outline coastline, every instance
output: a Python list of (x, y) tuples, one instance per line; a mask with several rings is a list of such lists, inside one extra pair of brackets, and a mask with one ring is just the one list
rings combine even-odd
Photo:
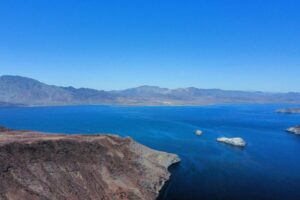
[[(252, 106), (259, 105), (272, 105), (277, 106), (275, 105), (288, 106), (296, 106), (300, 105), (300, 103), (273, 103), (255, 102), (251, 103), (247, 102), (239, 102), (235, 103), (218, 103), (198, 104), (60, 104), (50, 105), (52, 104), (46, 105), (26, 105), (10, 106), (6, 106), (0, 107), (1, 108), (29, 108), (50, 107), (70, 107), (91, 106), (98, 106), (117, 107), (200, 107), (213, 106), (217, 106), (244, 105), (254, 105)], [(276, 112), (276, 111), (277, 110), (273, 111)]]

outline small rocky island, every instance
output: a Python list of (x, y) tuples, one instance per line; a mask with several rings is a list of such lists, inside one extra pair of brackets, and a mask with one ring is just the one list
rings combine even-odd
[(277, 113), (292, 114), (300, 114), (300, 108), (286, 108), (284, 109), (280, 109), (276, 111)]
[(297, 126), (288, 128), (287, 131), (294, 134), (299, 135), (300, 135), (300, 125)]
[(195, 134), (199, 136), (203, 134), (203, 131), (199, 130), (197, 130), (196, 129)]
[(216, 141), (221, 142), (235, 146), (242, 147), (243, 147), (247, 144), (246, 143), (243, 139), (239, 137), (229, 138), (224, 137), (220, 137), (216, 139), (218, 140)]
[(154, 150), (140, 144), (129, 138), (124, 138), (114, 135), (94, 134), (96, 135), (78, 135), (48, 134), (29, 131), (15, 131), (0, 127), (0, 199), (7, 200), (18, 200), (22, 199), (39, 200), (45, 199), (58, 200), (66, 199), (79, 200), (152, 200), (156, 199), (161, 189), (170, 176), (168, 169), (169, 166), (180, 161), (177, 155)]

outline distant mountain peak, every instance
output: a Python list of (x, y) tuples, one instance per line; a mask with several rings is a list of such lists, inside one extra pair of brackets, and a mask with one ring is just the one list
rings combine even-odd
[(37, 80), (30, 78), (17, 75), (2, 75), (1, 77), (0, 75), (0, 79), (21, 79), (28, 80), (37, 81)]
[(87, 88), (62, 87), (45, 84), (34, 79), (20, 76), (5, 75), (0, 77), (0, 101), (2, 105), (20, 104), (24, 105), (71, 105), (94, 104), (110, 104), (143, 105), (197, 105), (223, 103), (300, 103), (300, 93), (290, 92), (292, 93), (273, 93), (257, 92), (235, 91), (229, 91), (217, 89), (201, 89), (194, 87), (171, 89), (156, 86), (144, 85), (137, 87), (123, 90), (111, 91), (98, 90)]
[(134, 87), (136, 88), (130, 88), (133, 89), (166, 89), (168, 88), (164, 88), (157, 86), (145, 85), (141, 85), (143, 86)]
[(39, 81), (31, 78), (15, 75), (3, 75), (1, 76), (0, 77), (0, 81), (9, 81), (17, 83), (23, 83), (27, 82), (25, 83), (31, 82), (43, 84)]

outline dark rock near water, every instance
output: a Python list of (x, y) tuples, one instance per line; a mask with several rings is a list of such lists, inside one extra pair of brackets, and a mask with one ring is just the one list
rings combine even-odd
[(28, 131), (13, 131), (2, 127), (0, 130), (0, 199), (7, 200), (21, 200), (19, 199), (42, 200), (48, 199), (55, 200), (69, 199), (76, 200), (144, 200), (151, 200), (156, 199), (160, 190), (164, 184), (169, 178), (170, 174), (167, 168), (174, 163), (179, 162), (179, 158), (176, 155), (153, 150), (138, 143), (129, 138), (121, 138), (115, 135), (78, 135), (46, 134)]

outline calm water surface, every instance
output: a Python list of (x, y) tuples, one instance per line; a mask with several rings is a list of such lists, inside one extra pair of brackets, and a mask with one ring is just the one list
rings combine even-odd
[[(49, 107), (21, 108), (0, 108), (0, 124), (11, 128), (63, 133), (116, 133), (123, 136), (130, 136), (142, 143), (156, 149), (178, 154), (182, 160), (180, 164), (172, 168), (173, 174), (171, 179), (160, 199), (176, 200), (221, 199), (231, 200), (240, 199), (256, 200), (261, 199), (300, 199), (300, 137), (283, 131), (288, 127), (300, 124), (300, 115), (288, 115), (280, 114), (273, 112), (278, 108), (286, 107), (286, 105), (221, 105), (217, 106), (191, 107), (133, 107), (99, 106)], [(216, 138), (221, 136), (232, 137), (236, 136), (243, 137), (247, 143), (246, 148), (242, 149), (215, 142)], [(204, 134), (200, 137), (193, 134), (196, 129), (204, 130)]]

